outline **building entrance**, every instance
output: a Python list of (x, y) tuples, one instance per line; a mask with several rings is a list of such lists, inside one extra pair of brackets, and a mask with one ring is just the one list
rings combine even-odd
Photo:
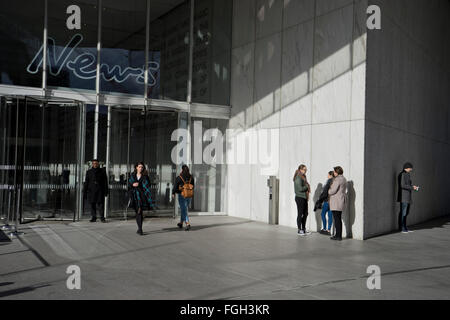
[(112, 217), (125, 217), (134, 216), (134, 211), (128, 207), (127, 181), (136, 163), (141, 161), (145, 163), (150, 178), (152, 195), (155, 205), (155, 211), (149, 211), (146, 215), (163, 215), (174, 216), (174, 203), (171, 197), (171, 192), (177, 169), (171, 158), (171, 153), (177, 142), (171, 140), (173, 131), (179, 128), (179, 113), (174, 111), (150, 111), (138, 106), (122, 106), (110, 106), (108, 111), (109, 125), (106, 136), (106, 146), (99, 145), (99, 155), (102, 148), (107, 160), (105, 164), (108, 172), (110, 190), (110, 194), (107, 204), (107, 216)]
[(80, 191), (78, 187), (81, 180), (81, 170), (82, 156), (80, 145), (84, 142), (80, 133), (82, 121), (83, 104), (77, 101), (71, 100), (24, 96), (2, 96), (0, 103), (0, 213), (2, 219), (11, 222), (17, 217), (20, 222), (37, 219), (68, 220), (75, 220), (79, 209)]

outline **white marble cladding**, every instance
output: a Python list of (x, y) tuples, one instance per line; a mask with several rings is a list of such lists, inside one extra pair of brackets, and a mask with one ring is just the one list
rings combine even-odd
[[(367, 0), (243, 0), (234, 0), (232, 72), (231, 96), (232, 114), (229, 127), (255, 130), (273, 129), (279, 132), (278, 166), (274, 173), (280, 180), (279, 224), (296, 228), (296, 208), (292, 180), (294, 172), (300, 164), (305, 163), (309, 169), (308, 175), (312, 188), (312, 196), (316, 195), (326, 180), (327, 172), (337, 165), (344, 167), (345, 175), (352, 186), (352, 204), (344, 214), (344, 235), (363, 240), (365, 96), (365, 78), (366, 34), (364, 28), (367, 4)], [(255, 164), (228, 166), (228, 215), (268, 222), (268, 197), (267, 176), (261, 173), (262, 166)], [(314, 205), (311, 199), (308, 226), (313, 231), (319, 231), (321, 224), (320, 216), (312, 211)]]

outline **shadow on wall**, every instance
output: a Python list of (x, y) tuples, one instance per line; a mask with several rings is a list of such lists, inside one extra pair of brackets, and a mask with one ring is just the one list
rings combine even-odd
[(398, 177), (400, 170), (398, 173), (396, 169), (397, 168), (392, 168), (393, 172), (392, 181), (393, 191), (392, 212), (395, 214), (392, 214), (390, 221), (392, 230), (396, 230), (398, 227), (399, 222), (398, 221), (398, 213), (400, 209), (400, 206), (397, 201), (398, 199)]
[[(322, 224), (321, 211), (323, 210), (319, 209), (314, 212), (315, 213), (316, 225), (316, 227), (318, 233), (321, 229)], [(317, 200), (318, 201), (323, 190), (323, 184), (321, 183), (320, 182), (317, 186), (315, 193), (314, 191), (313, 202), (315, 204)]]
[(345, 227), (347, 231), (347, 238), (352, 238), (353, 236), (352, 231), (355, 221), (356, 208), (355, 207), (356, 196), (356, 192), (354, 188), (354, 182), (352, 181), (348, 181), (347, 184), (347, 197), (348, 201), (346, 210), (343, 215), (343, 224)]

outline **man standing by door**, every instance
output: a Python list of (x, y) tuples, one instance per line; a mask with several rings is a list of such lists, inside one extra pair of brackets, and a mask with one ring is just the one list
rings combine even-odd
[(413, 185), (411, 179), (410, 174), (413, 169), (413, 165), (410, 163), (405, 163), (403, 167), (403, 171), (399, 174), (398, 179), (398, 198), (397, 200), (400, 204), (400, 210), (398, 219), (399, 229), (402, 233), (408, 233), (409, 231), (407, 227), (406, 219), (409, 214), (410, 208), (412, 201), (412, 191), (418, 191), (419, 187)]
[(90, 222), (95, 222), (97, 219), (97, 206), (99, 211), (99, 215), (102, 222), (105, 222), (104, 207), (104, 202), (105, 198), (108, 194), (108, 182), (106, 173), (105, 169), (99, 167), (99, 161), (95, 158), (92, 162), (92, 168), (86, 172), (86, 178), (84, 184), (84, 195), (86, 200), (86, 197), (91, 206), (91, 218)]

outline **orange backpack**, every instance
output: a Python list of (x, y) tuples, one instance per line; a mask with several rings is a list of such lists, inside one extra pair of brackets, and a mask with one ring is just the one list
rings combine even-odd
[(194, 187), (191, 183), (192, 175), (187, 183), (185, 182), (181, 175), (180, 176), (181, 180), (183, 181), (184, 185), (180, 187), (181, 191), (181, 195), (185, 198), (192, 198), (194, 194)]

